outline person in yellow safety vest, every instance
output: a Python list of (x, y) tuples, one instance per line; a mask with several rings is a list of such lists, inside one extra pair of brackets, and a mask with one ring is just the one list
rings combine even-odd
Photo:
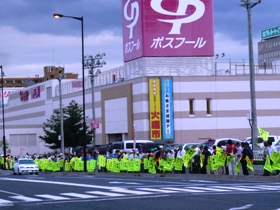
[(6, 168), (7, 170), (11, 170), (10, 167), (11, 156), (9, 154), (6, 158)]

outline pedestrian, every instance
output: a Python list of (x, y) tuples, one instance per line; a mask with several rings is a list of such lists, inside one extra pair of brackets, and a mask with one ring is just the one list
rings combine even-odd
[(233, 159), (228, 165), (229, 158), (231, 158), (231, 156), (236, 154), (237, 152), (237, 150), (231, 139), (230, 138), (227, 142), (226, 147), (226, 151), (227, 157), (225, 161), (225, 167), (226, 175), (233, 175), (234, 173), (234, 171), (233, 171), (235, 167), (235, 162)]
[[(269, 154), (269, 149), (270, 149), (268, 145), (268, 142), (264, 141), (264, 145), (263, 156), (263, 163), (265, 166), (266, 160), (268, 158)], [(267, 170), (265, 168), (262, 176), (270, 176), (270, 172)]]
[(211, 155), (210, 151), (208, 150), (208, 146), (205, 146), (204, 145), (203, 150), (201, 154), (203, 157), (203, 164), (201, 169), (201, 173), (203, 174), (207, 174), (207, 166), (209, 159), (209, 158)]
[(164, 149), (162, 145), (160, 145), (159, 144), (158, 149), (154, 154), (154, 159), (156, 164), (156, 168), (157, 172), (160, 172), (159, 165), (159, 160), (164, 157)]

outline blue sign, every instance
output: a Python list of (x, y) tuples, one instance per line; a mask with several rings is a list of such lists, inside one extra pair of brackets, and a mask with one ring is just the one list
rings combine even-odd
[(162, 138), (168, 140), (174, 139), (174, 128), (173, 109), (173, 83), (171, 78), (162, 78), (161, 81), (161, 99), (162, 119)]
[(261, 31), (261, 39), (264, 40), (270, 39), (274, 37), (280, 36), (280, 26), (276, 26), (276, 27), (269, 28)]

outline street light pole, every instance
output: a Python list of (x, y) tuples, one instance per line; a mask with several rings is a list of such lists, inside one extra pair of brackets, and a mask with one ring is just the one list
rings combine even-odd
[(93, 122), (92, 129), (93, 133), (92, 140), (92, 145), (95, 146), (96, 142), (96, 129), (97, 123), (95, 117), (95, 103), (94, 86), (95, 86), (94, 79), (96, 77), (101, 73), (100, 69), (98, 69), (94, 72), (95, 69), (98, 68), (102, 67), (107, 63), (104, 61), (102, 61), (103, 57), (107, 54), (103, 53), (101, 54), (97, 54), (94, 58), (92, 55), (88, 56), (86, 56), (84, 62), (85, 68), (90, 69), (89, 71), (89, 75), (91, 76), (92, 97), (92, 116)]
[(4, 108), (4, 82), (3, 77), (5, 76), (4, 74), (3, 67), (2, 65), (0, 66), (1, 70), (1, 76), (2, 92), (2, 116), (3, 128), (2, 126), (3, 130), (3, 147), (4, 159), (4, 163), (3, 167), (5, 170), (6, 165), (5, 167), (6, 159), (6, 144), (5, 129), (5, 123)]
[(82, 48), (82, 61), (81, 59), (82, 65), (82, 92), (83, 102), (82, 106), (83, 112), (83, 150), (84, 168), (84, 172), (87, 172), (87, 163), (86, 156), (87, 158), (86, 151), (86, 125), (85, 108), (85, 83), (84, 66), (84, 31), (83, 16), (79, 17), (62, 15), (63, 14), (53, 14), (53, 17), (56, 18), (60, 18), (62, 17), (75, 19), (81, 21), (81, 30)]
[(258, 134), (257, 123), (256, 105), (255, 88), (255, 78), (254, 59), (253, 50), (252, 33), (251, 14), (251, 9), (255, 6), (261, 2), (261, 0), (241, 0), (241, 1), (240, 5), (245, 7), (247, 9), (248, 27), (248, 39), (249, 55), (250, 75), (250, 84), (251, 104), (251, 120), (252, 146), (252, 150), (254, 150), (257, 143), (257, 132)]
[(63, 120), (63, 116), (62, 99), (62, 95), (61, 80), (65, 78), (65, 75), (62, 74), (63, 68), (59, 67), (59, 73), (57, 78), (59, 82), (59, 93), (60, 109), (60, 134), (61, 140), (60, 138), (61, 142), (61, 151), (64, 157), (65, 153), (64, 136)]

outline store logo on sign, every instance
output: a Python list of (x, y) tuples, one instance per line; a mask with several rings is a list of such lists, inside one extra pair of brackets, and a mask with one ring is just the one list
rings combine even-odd
[[(205, 11), (205, 7), (204, 3), (199, 0), (178, 0), (179, 4), (176, 12), (174, 12), (168, 11), (163, 8), (162, 8), (161, 4), (163, 0), (151, 0), (150, 4), (153, 10), (159, 13), (170, 16), (187, 16), (188, 17), (185, 17), (180, 18), (176, 17), (175, 19), (158, 19), (159, 21), (173, 24), (172, 28), (169, 33), (170, 34), (180, 34), (180, 31), (182, 24), (189, 23), (193, 22), (199, 19), (204, 15)], [(195, 7), (195, 11), (192, 15), (188, 16), (187, 15), (186, 12), (188, 8), (189, 4)]]
[(128, 0), (125, 5), (124, 8), (124, 16), (127, 21), (131, 21), (133, 22), (128, 25), (125, 27), (129, 28), (130, 32), (129, 35), (129, 39), (133, 38), (133, 29), (137, 22), (138, 22), (139, 16), (139, 11), (140, 11), (139, 7), (139, 3), (137, 2), (135, 2), (131, 3), (131, 10), (129, 15), (128, 12), (128, 7), (131, 0)]

